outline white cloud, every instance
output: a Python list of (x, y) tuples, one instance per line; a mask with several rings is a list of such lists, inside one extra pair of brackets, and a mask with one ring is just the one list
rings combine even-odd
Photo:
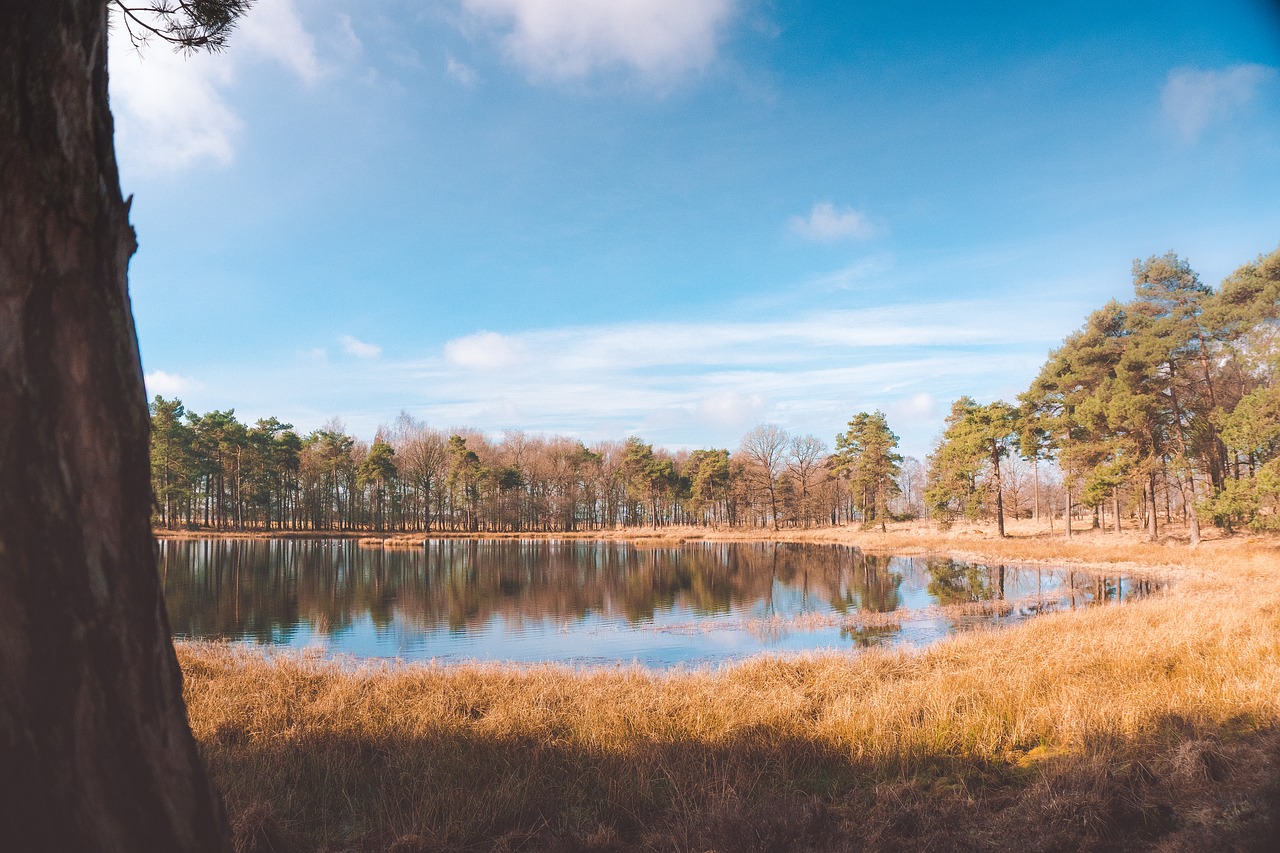
[[(291, 0), (256, 0), (231, 38), (234, 47), (245, 49), (262, 57), (273, 60), (296, 74), (300, 79), (309, 84), (315, 82), (323, 71), (317, 57), (314, 39), (304, 27)], [(345, 34), (354, 39), (349, 17), (344, 22), (341, 15), (339, 20)]]
[(363, 43), (355, 31), (350, 16), (341, 13), (338, 17), (339, 25), (339, 38), (345, 43), (343, 52), (350, 56), (359, 55), (363, 50)]
[(202, 55), (184, 57), (157, 43), (149, 44), (143, 57), (133, 48), (119, 26), (111, 32), (111, 103), (116, 123), (116, 146), (123, 160), (147, 170), (175, 170), (205, 160), (224, 166), (233, 160), (234, 142), (243, 124), (226, 103), (219, 89), (231, 83), (233, 69), (218, 56)]
[(623, 68), (649, 78), (666, 78), (706, 67), (715, 56), (722, 31), (734, 12), (734, 0), (462, 0), (462, 9), (475, 20), (502, 31), (502, 47), (508, 59), (536, 79), (576, 79), (604, 69)]
[(894, 401), (889, 404), (887, 410), (888, 414), (901, 419), (914, 421), (934, 419), (939, 413), (937, 398), (927, 392), (920, 392), (903, 399)]
[(865, 213), (846, 207), (838, 209), (830, 202), (818, 202), (806, 217), (794, 216), (789, 221), (789, 228), (795, 234), (805, 239), (821, 242), (830, 242), (849, 239), (867, 239), (877, 234), (878, 230)]
[(1044, 300), (1036, 291), (1019, 299), (964, 300), (853, 310), (826, 310), (762, 320), (638, 323), (544, 328), (512, 334), (483, 331), (453, 339), (418, 360), (341, 358), (318, 364), (310, 358), (277, 360), (249, 371), (226, 365), (203, 377), (217, 391), (201, 395), (248, 416), (278, 415), (306, 430), (336, 412), (365, 437), (403, 408), (439, 427), (469, 426), (488, 431), (511, 429), (575, 436), (589, 442), (638, 434), (667, 446), (732, 446), (752, 424), (768, 421), (830, 440), (856, 411), (882, 409), (902, 441), (903, 452), (923, 456), (939, 429), (946, 402), (968, 392), (983, 401), (1005, 394), (1004, 386), (1028, 383), (1065, 332), (1063, 317), (1081, 317), (1087, 305)]
[(702, 397), (694, 406), (697, 422), (722, 427), (742, 429), (762, 418), (769, 408), (769, 402), (762, 394), (731, 389), (709, 393)]
[(1210, 126), (1225, 122), (1253, 100), (1262, 86), (1274, 80), (1277, 75), (1276, 69), (1258, 64), (1240, 64), (1218, 70), (1201, 70), (1190, 68), (1175, 69), (1169, 72), (1161, 94), (1162, 109), (1166, 118), (1187, 141), (1196, 141)]
[(373, 344), (364, 342), (350, 335), (343, 335), (338, 340), (345, 352), (353, 356), (360, 358), (375, 358), (381, 354), (382, 350), (380, 346)]
[(298, 17), (292, 0), (258, 0), (230, 38), (230, 49), (224, 54), (195, 53), (189, 56), (174, 52), (170, 46), (153, 37), (140, 52), (134, 49), (124, 25), (113, 26), (110, 37), (110, 96), (116, 127), (116, 150), (124, 167), (147, 172), (182, 170), (204, 162), (225, 166), (234, 160), (235, 143), (244, 125), (227, 102), (226, 91), (233, 86), (240, 68), (248, 62), (265, 59), (285, 67), (306, 83), (314, 82), (322, 72), (313, 41)]
[(889, 272), (893, 266), (893, 256), (886, 254), (880, 254), (853, 262), (840, 269), (811, 279), (808, 285), (810, 289), (822, 292), (852, 290), (855, 286), (864, 284)]
[(444, 346), (445, 359), (449, 364), (473, 370), (503, 370), (520, 364), (524, 356), (525, 346), (520, 340), (492, 332), (484, 331), (449, 341)]
[(475, 70), (469, 66), (455, 59), (450, 55), (446, 55), (446, 70), (450, 77), (462, 85), (469, 87), (475, 84), (477, 78), (477, 74)]
[[(884, 409), (909, 452), (923, 453), (938, 426), (940, 404), (962, 393), (992, 394), (982, 383), (989, 375), (1030, 381), (1049, 347), (1062, 340), (1062, 316), (1079, 316), (1079, 304), (1020, 304), (1013, 300), (958, 300), (848, 311), (829, 310), (762, 321), (633, 323), (539, 329), (513, 334), (484, 331), (447, 341), (435, 355), (416, 361), (353, 367), (361, 395), (389, 395), (388, 412), (423, 401), (417, 412), (439, 425), (469, 425), (488, 430), (512, 428), (612, 439), (637, 431), (656, 441), (730, 444), (755, 422), (777, 421), (792, 429), (832, 436), (856, 410)], [(339, 382), (340, 373), (325, 373), (326, 389)]]
[(1012, 315), (1008, 303), (974, 300), (856, 310), (828, 310), (794, 318), (755, 322), (688, 322), (634, 323), (538, 330), (512, 335), (483, 331), (447, 342), (442, 350), (447, 365), (475, 370), (501, 370), (508, 377), (531, 371), (541, 377), (595, 372), (722, 368), (747, 370), (811, 362), (818, 358), (847, 359), (859, 351), (878, 348), (931, 348), (979, 345), (1057, 342), (1061, 337), (1060, 323), (1050, 305), (1033, 314), (1023, 309)]
[(157, 370), (144, 375), (144, 380), (148, 398), (155, 395), (172, 397), (202, 388), (202, 383), (190, 378)]

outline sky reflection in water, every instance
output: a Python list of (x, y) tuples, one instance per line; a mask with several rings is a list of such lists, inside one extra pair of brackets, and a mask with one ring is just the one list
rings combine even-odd
[(160, 542), (160, 562), (171, 625), (176, 637), (234, 639), (294, 649), (319, 645), (332, 653), (411, 660), (555, 661), (583, 665), (633, 663), (659, 668), (731, 661), (761, 652), (779, 653), (885, 645), (926, 645), (959, 630), (1020, 620), (1039, 612), (1132, 598), (1150, 591), (1149, 582), (1119, 577), (1101, 578), (1066, 569), (965, 564), (942, 558), (873, 556), (839, 545), (698, 542), (657, 548), (621, 542), (437, 540), (418, 550), (363, 549), (351, 540), (193, 540)]

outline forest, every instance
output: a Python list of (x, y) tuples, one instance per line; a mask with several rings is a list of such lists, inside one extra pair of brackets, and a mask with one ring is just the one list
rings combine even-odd
[(1240, 267), (1216, 288), (1202, 283), (1188, 262), (1172, 253), (1133, 263), (1133, 300), (1111, 302), (1092, 313), (1048, 358), (1028, 389), (1015, 400), (980, 404), (966, 395), (953, 403), (942, 434), (924, 463), (897, 453), (898, 440), (882, 412), (858, 412), (829, 447), (823, 439), (763, 424), (747, 432), (738, 447), (669, 451), (634, 438), (585, 444), (575, 438), (506, 432), (499, 439), (475, 429), (439, 430), (403, 414), (365, 443), (335, 421), (304, 436), (274, 417), (243, 425), (231, 410), (196, 414), (175, 399), (153, 398), (151, 412), (154, 521), (158, 526), (236, 530), (471, 532), (563, 532), (647, 526), (700, 525), (787, 528), (856, 523), (870, 526), (926, 514), (946, 526), (963, 519), (993, 519), (1003, 535), (1005, 517), (1046, 518), (1068, 535), (1081, 525), (1116, 530), (1139, 524), (1155, 539), (1163, 522), (1185, 524), (1194, 543), (1204, 522), (1224, 529), (1280, 529), (1280, 254), (1279, 250)]

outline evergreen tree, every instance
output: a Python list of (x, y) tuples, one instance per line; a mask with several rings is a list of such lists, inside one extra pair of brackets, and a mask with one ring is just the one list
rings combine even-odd
[(985, 480), (992, 502), (999, 535), (1005, 537), (1005, 525), (1000, 462), (1017, 443), (1018, 410), (1002, 401), (980, 406), (972, 398), (963, 397), (955, 401), (946, 422), (947, 428), (938, 447), (930, 458), (930, 487), (926, 493), (926, 500), (935, 514), (949, 519), (957, 510), (971, 517), (976, 517), (982, 504), (978, 492), (978, 481), (985, 471)]
[(194, 462), (190, 427), (184, 423), (185, 409), (180, 399), (167, 400), (157, 394), (150, 405), (151, 423), (151, 467), (155, 506), (162, 526), (171, 527), (176, 524), (179, 508), (187, 505), (191, 492), (191, 484)]
[(870, 525), (879, 520), (882, 530), (886, 529), (885, 519), (888, 514), (888, 500), (898, 491), (897, 478), (900, 474), (903, 457), (894, 450), (898, 444), (898, 436), (892, 432), (883, 413), (876, 410), (874, 413), (860, 412), (849, 421), (847, 429), (836, 437), (834, 453), (831, 457), (834, 471), (849, 482), (851, 499), (866, 525)]
[(385, 506), (387, 490), (397, 477), (397, 471), (394, 459), (395, 451), (383, 437), (378, 435), (359, 466), (357, 483), (362, 487), (372, 486), (374, 511), (373, 522), (375, 529), (382, 530), (385, 524)]

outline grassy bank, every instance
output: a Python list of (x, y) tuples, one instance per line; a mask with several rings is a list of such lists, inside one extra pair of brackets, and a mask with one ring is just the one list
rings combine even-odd
[[(853, 525), (774, 529), (766, 527), (690, 526), (631, 527), (596, 530), (544, 532), (530, 531), (500, 532), (487, 531), (475, 532), (441, 531), (411, 533), (360, 531), (272, 530), (220, 530), (212, 528), (153, 528), (155, 538), (177, 540), (204, 539), (353, 539), (367, 544), (420, 545), (427, 540), (527, 540), (531, 539), (613, 541), (658, 545), (692, 541), (767, 541), (837, 543), (858, 545), (868, 550), (898, 553), (964, 549), (977, 543), (992, 557), (1007, 553), (1022, 555), (1038, 550), (1055, 559), (1064, 551), (1086, 553), (1105, 560), (1108, 549), (1145, 548), (1147, 555), (1156, 554), (1160, 563), (1167, 562), (1165, 552), (1148, 550), (1151, 544), (1143, 531), (1128, 529), (1119, 534), (1099, 529), (1079, 529), (1079, 519), (1075, 538), (1069, 542), (1062, 537), (1060, 518), (1052, 530), (1047, 521), (1006, 520), (1007, 538), (1001, 541), (992, 525), (964, 522), (944, 530), (934, 521), (889, 522), (884, 532), (878, 528), (865, 530)], [(1186, 544), (1186, 529), (1174, 525), (1161, 527), (1158, 545), (1171, 546)], [(1220, 534), (1213, 528), (1203, 534), (1211, 541)], [(1258, 542), (1262, 540), (1244, 538), (1231, 542)]]
[[(898, 849), (1275, 849), (1280, 796), (1280, 553), (1273, 541), (1224, 540), (1194, 549), (1114, 535), (1081, 537), (1070, 544), (1033, 535), (1001, 541), (980, 532), (931, 533), (917, 529), (857, 535), (869, 551), (947, 550), (1012, 561), (1070, 561), (1132, 570), (1136, 565), (1175, 582), (1166, 593), (1134, 603), (1044, 616), (1005, 631), (965, 634), (922, 651), (757, 659), (720, 670), (659, 674), (629, 669), (581, 672), (555, 667), (349, 665), (303, 656), (272, 657), (215, 645), (179, 645), (192, 726), (227, 801), (243, 850), (632, 849), (683, 850)], [(847, 538), (849, 531), (819, 531), (786, 538)]]

